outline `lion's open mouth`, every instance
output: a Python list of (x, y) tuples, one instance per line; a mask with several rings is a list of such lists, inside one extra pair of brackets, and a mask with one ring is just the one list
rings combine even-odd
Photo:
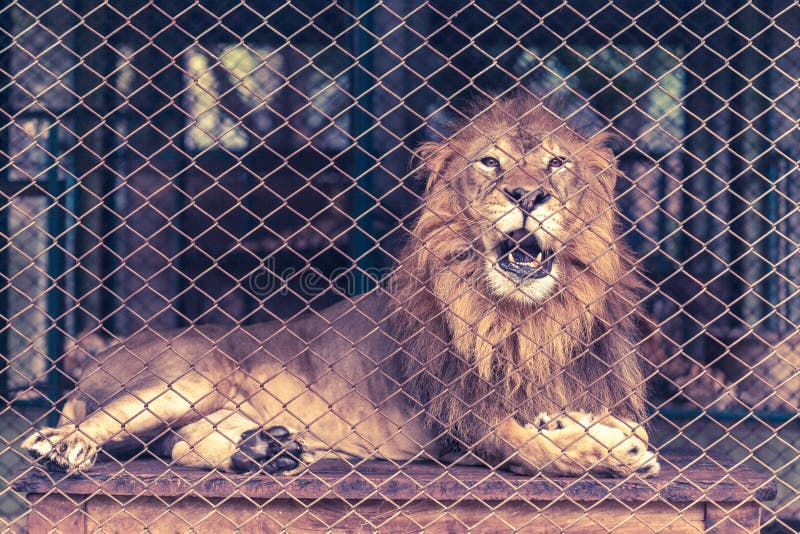
[(524, 278), (543, 278), (551, 272), (553, 264), (553, 258), (550, 252), (542, 249), (536, 237), (521, 228), (511, 233), (499, 243), (497, 250), (498, 258), (497, 265), (503, 270)]

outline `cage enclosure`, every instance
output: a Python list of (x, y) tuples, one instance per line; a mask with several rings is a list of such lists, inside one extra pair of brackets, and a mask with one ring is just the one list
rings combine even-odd
[[(0, 317), (0, 421), (0, 525), (13, 531), (202, 530), (507, 530), (699, 530), (787, 532), (800, 528), (797, 412), (800, 405), (798, 146), (800, 8), (790, 0), (633, 2), (629, 1), (293, 1), (13, 0), (0, 8)], [(588, 399), (621, 361), (638, 358), (642, 374), (607, 408), (613, 414), (645, 388), (643, 415), (621, 434), (635, 440), (645, 427), (662, 471), (604, 478), (590, 464), (574, 479), (547, 472), (512, 473), (477, 444), (451, 439), (447, 421), (434, 434), (481, 466), (454, 466), (439, 457), (371, 460), (387, 443), (357, 428), (375, 413), (349, 414), (343, 436), (369, 444), (359, 456), (313, 433), (317, 421), (336, 414), (336, 399), (325, 398), (329, 412), (295, 429), (305, 441), (325, 444), (328, 458), (274, 477), (269, 467), (232, 475), (219, 458), (201, 458), (205, 469), (189, 469), (159, 448), (174, 434), (167, 420), (123, 455), (104, 452), (91, 468), (48, 471), (21, 447), (35, 429), (78, 421), (68, 398), (84, 388), (83, 410), (104, 410), (104, 399), (92, 399), (86, 376), (103, 371), (114, 345), (130, 351), (125, 381), (111, 369), (102, 387), (133, 394), (143, 405), (116, 422), (126, 437), (143, 417), (161, 418), (156, 403), (187, 404), (213, 435), (241, 414), (212, 418), (199, 404), (219, 394), (239, 408), (268, 389), (274, 375), (251, 373), (247, 359), (280, 336), (303, 338), (299, 348), (280, 354), (280, 372), (307, 369), (313, 356), (330, 367), (300, 387), (309, 396), (334, 378), (355, 391), (389, 368), (378, 362), (361, 376), (338, 370), (340, 353), (316, 354), (317, 337), (336, 335), (349, 349), (369, 354), (354, 322), (336, 323), (345, 314), (359, 312), (365, 294), (388, 294), (439, 188), (455, 189), (453, 221), (435, 223), (467, 245), (446, 258), (424, 243), (432, 268), (418, 284), (423, 293), (455, 272), (463, 287), (439, 295), (440, 313), (415, 321), (450, 353), (466, 339), (488, 344), (492, 365), (475, 381), (494, 395), (529, 363), (504, 357), (503, 342), (522, 332), (522, 319), (497, 338), (467, 307), (447, 320), (463, 292), (484, 295), (492, 272), (528, 270), (523, 285), (576, 270), (557, 297), (538, 297), (536, 308), (568, 296), (585, 274), (622, 249), (633, 253), (580, 312), (593, 320), (579, 362), (602, 361), (593, 351), (598, 341), (623, 350), (582, 391)], [(557, 221), (571, 217), (592, 231), (613, 213), (616, 223), (600, 252), (582, 267), (543, 268), (572, 250)], [(204, 355), (240, 351), (229, 375), (215, 363), (208, 393), (195, 398), (180, 386), (205, 360), (186, 360), (176, 347), (186, 329), (200, 332)], [(143, 398), (137, 380), (156, 364), (136, 352), (132, 339), (158, 340), (179, 368), (156, 397)], [(517, 115), (500, 131), (487, 131), (480, 118), (506, 99), (522, 95), (550, 119), (536, 122)], [(504, 213), (475, 216), (473, 199), (454, 176), (492, 175)], [(611, 153), (589, 141), (566, 152), (546, 139), (569, 138), (565, 124), (588, 140), (614, 134), (614, 159), (588, 173), (582, 159)], [(584, 219), (573, 208), (615, 164), (620, 172), (602, 210)], [(576, 421), (565, 403), (535, 433), (561, 432), (559, 417), (583, 426), (569, 446), (611, 420)], [(599, 320), (596, 308), (632, 275), (643, 282), (619, 310)], [(562, 208), (537, 222), (535, 246), (503, 225), (508, 213), (521, 213), (523, 231), (552, 200)], [(513, 405), (506, 421), (485, 421), (476, 399), (457, 408), (495, 433), (529, 407)], [(541, 358), (547, 343), (582, 344), (569, 317), (551, 316), (561, 331), (532, 351)], [(501, 180), (530, 180), (534, 155), (549, 186), (517, 194)], [(259, 421), (257, 437), (270, 459), (293, 456), (286, 442), (272, 449), (271, 421)], [(519, 154), (502, 139), (530, 123), (539, 128)], [(241, 399), (224, 388), (241, 371), (258, 386)], [(588, 181), (572, 195), (553, 181), (560, 171)], [(394, 388), (385, 398), (405, 394), (413, 375), (388, 376)], [(250, 339), (234, 337), (269, 320), (276, 329)], [(469, 133), (494, 149), (484, 154), (458, 140)], [(496, 251), (486, 245), (490, 227), (508, 235)], [(554, 362), (552, 380), (571, 380), (568, 364)], [(488, 274), (468, 279), (459, 265), (485, 265)], [(314, 333), (292, 330), (302, 315), (317, 321)], [(411, 418), (393, 421), (399, 435), (411, 435)], [(302, 396), (271, 396), (286, 411)], [(485, 311), (508, 318), (507, 298)], [(619, 461), (615, 442), (596, 461)], [(375, 320), (365, 333), (386, 332), (387, 323)], [(203, 455), (199, 437), (184, 453)], [(420, 403), (422, 412), (442, 398), (433, 395)], [(580, 408), (604, 402), (572, 399)], [(525, 448), (533, 436), (507, 446)]]

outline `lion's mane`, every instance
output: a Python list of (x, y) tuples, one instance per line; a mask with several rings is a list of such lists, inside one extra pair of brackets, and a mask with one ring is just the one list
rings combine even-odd
[[(532, 422), (538, 414), (580, 409), (595, 412), (609, 410), (617, 416), (640, 420), (644, 410), (644, 383), (636, 352), (638, 306), (641, 283), (633, 271), (632, 256), (618, 238), (616, 215), (611, 208), (617, 171), (603, 138), (596, 136), (586, 143), (595, 149), (581, 152), (582, 168), (605, 176), (607, 203), (587, 199), (581, 219), (587, 221), (560, 253), (563, 265), (558, 289), (541, 304), (494, 296), (485, 280), (483, 259), (474, 224), (465, 214), (466, 200), (450, 180), (459, 170), (453, 163), (460, 142), (473, 131), (464, 124), (456, 124), (448, 143), (424, 145), (421, 152), (423, 174), (427, 182), (425, 197), (390, 285), (395, 308), (393, 332), (403, 348), (404, 390), (422, 405), (429, 423), (446, 438), (482, 453), (493, 451), (491, 427), (511, 416), (524, 423)], [(514, 127), (514, 120), (535, 122), (553, 132), (565, 125), (530, 99), (516, 98), (500, 101), (481, 113), (480, 131), (502, 132)]]

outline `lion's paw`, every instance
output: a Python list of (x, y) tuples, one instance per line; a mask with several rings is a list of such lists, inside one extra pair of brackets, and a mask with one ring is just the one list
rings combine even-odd
[(633, 429), (626, 428), (625, 430), (599, 423), (595, 423), (587, 428), (587, 435), (579, 441), (578, 453), (585, 452), (580, 449), (586, 448), (585, 455), (581, 454), (578, 460), (585, 464), (591, 462), (590, 471), (596, 474), (614, 476), (627, 476), (635, 473), (647, 477), (657, 476), (660, 471), (660, 466), (654, 452), (648, 450), (648, 443), (637, 435)]
[(302, 441), (297, 437), (297, 433), (292, 430), (282, 426), (275, 426), (264, 430), (251, 430), (243, 433), (236, 452), (231, 459), (233, 470), (237, 472), (245, 472), (262, 470), (270, 474), (285, 473), (293, 471), (310, 462), (311, 458)]
[(563, 430), (571, 427), (575, 428), (578, 426), (585, 429), (594, 424), (595, 418), (593, 415), (585, 412), (576, 412), (567, 412), (556, 417), (551, 416), (543, 412), (538, 414), (534, 419), (533, 423), (526, 425), (526, 428), (536, 430)]
[(539, 414), (527, 428), (540, 434), (561, 449), (565, 462), (555, 462), (564, 467), (567, 472), (586, 470), (598, 475), (624, 477), (635, 473), (646, 477), (655, 476), (660, 472), (660, 466), (654, 452), (648, 450), (648, 439), (643, 427), (632, 422), (624, 421), (605, 413), (597, 415), (580, 411), (572, 411), (553, 417), (546, 414)]
[(546, 413), (542, 412), (537, 415), (534, 419), (533, 423), (525, 425), (526, 428), (536, 430), (540, 430), (548, 428), (548, 424), (551, 422), (552, 418)]
[(640, 439), (646, 443), (649, 443), (649, 437), (644, 426), (633, 421), (629, 420), (620, 419), (608, 413), (607, 413), (596, 416), (596, 420), (601, 424), (612, 427), (617, 428), (627, 434), (632, 432), (634, 434)]
[(72, 425), (55, 428), (43, 428), (33, 433), (20, 445), (32, 457), (40, 461), (49, 469), (71, 472), (85, 470), (91, 467), (97, 458), (98, 446)]

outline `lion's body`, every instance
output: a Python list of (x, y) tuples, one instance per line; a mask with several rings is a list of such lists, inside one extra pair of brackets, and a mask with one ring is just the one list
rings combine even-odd
[[(398, 391), (402, 370), (395, 362), (396, 344), (383, 328), (389, 308), (386, 295), (373, 294), (359, 298), (356, 303), (342, 302), (319, 313), (306, 313), (286, 323), (272, 322), (235, 329), (213, 326), (137, 336), (106, 350), (84, 372), (79, 386), (65, 406), (60, 426), (82, 421), (100, 406), (120, 419), (131, 418), (124, 431), (110, 438), (105, 447), (110, 450), (142, 447), (138, 439), (155, 441), (170, 427), (178, 430), (219, 410), (224, 421), (233, 411), (248, 418), (250, 428), (278, 426), (309, 430), (304, 435), (305, 445), (318, 456), (325, 450), (348, 457), (378, 457), (404, 460), (420, 457), (438, 457), (439, 444), (424, 421), (421, 409)], [(143, 409), (140, 417), (146, 430), (136, 430), (136, 414), (125, 413), (133, 405), (126, 389), (137, 388), (143, 401), (154, 402), (169, 386), (180, 394), (169, 402), (182, 413), (159, 420)], [(208, 436), (211, 430), (200, 427), (184, 437), (194, 446)], [(186, 458), (190, 463), (209, 464), (208, 460)], [(228, 468), (223, 459), (219, 467)], [(197, 409), (187, 409), (193, 403)]]
[(428, 185), (423, 206), (389, 287), (292, 320), (232, 329), (208, 326), (183, 331), (135, 336), (99, 355), (97, 364), (87, 366), (57, 428), (41, 430), (23, 444), (32, 454), (69, 469), (86, 469), (93, 463), (98, 446), (111, 450), (151, 443), (153, 449), (181, 464), (233, 470), (260, 468), (277, 471), (295, 468), (301, 447), (293, 437), (303, 437), (303, 460), (330, 454), (400, 460), (435, 458), (454, 449), (471, 451), (478, 460), (523, 473), (579, 474), (588, 470), (619, 475), (640, 471), (653, 475), (659, 468), (640, 425), (631, 421), (643, 416), (644, 384), (634, 347), (638, 281), (628, 253), (618, 240), (615, 222), (613, 189), (617, 174), (612, 155), (599, 137), (586, 142), (531, 99), (501, 100), (443, 142), (423, 146)]

